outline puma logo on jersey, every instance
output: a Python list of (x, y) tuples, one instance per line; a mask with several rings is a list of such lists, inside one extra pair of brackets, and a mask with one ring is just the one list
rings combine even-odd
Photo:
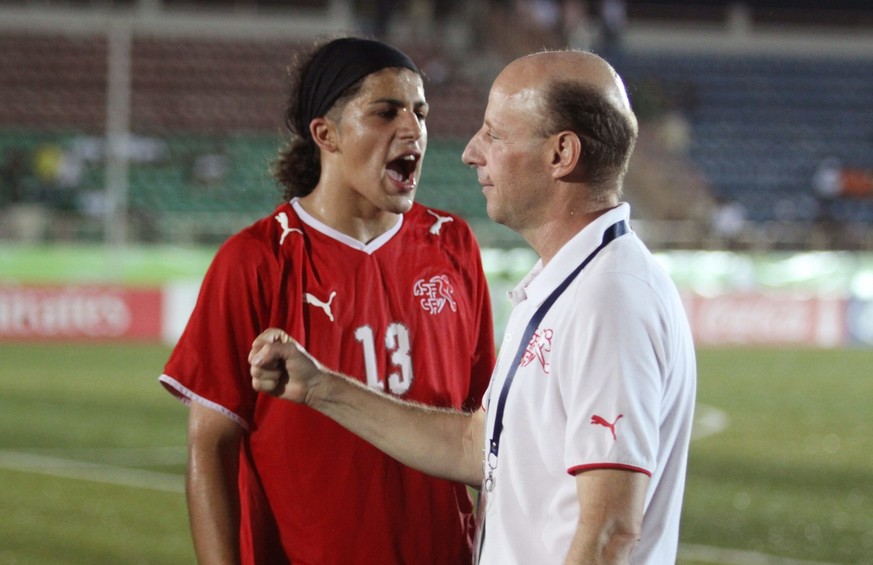
[(552, 344), (553, 330), (550, 329), (538, 330), (533, 335), (520, 362), (520, 366), (524, 367), (537, 360), (547, 375), (550, 371), (550, 364), (547, 358), (547, 354), (552, 351)]
[(590, 423), (593, 425), (599, 425), (605, 427), (611, 431), (614, 440), (618, 439), (617, 438), (616, 431), (615, 427), (617, 423), (623, 416), (623, 414), (619, 414), (615, 421), (611, 423), (606, 420), (602, 417), (598, 415), (593, 415)]
[(332, 291), (329, 296), (328, 300), (325, 302), (308, 292), (304, 294), (304, 302), (311, 305), (321, 308), (329, 318), (332, 323), (335, 319), (331, 309), (332, 302), (336, 295), (336, 291)]
[(454, 290), (447, 275), (443, 274), (432, 277), (428, 280), (422, 279), (418, 280), (414, 285), (413, 290), (414, 296), (421, 297), (420, 303), (423, 309), (433, 315), (439, 314), (444, 308), (448, 304), (452, 312), (457, 311), (457, 304), (453, 297)]
[(283, 232), (280, 238), (279, 244), (282, 245), (287, 235), (293, 232), (303, 234), (302, 230), (295, 228), (289, 228), (289, 220), (287, 215), (285, 212), (281, 212), (274, 217), (281, 227)]
[(433, 235), (439, 235), (443, 224), (445, 223), (452, 222), (453, 218), (449, 216), (441, 216), (431, 210), (428, 209), (427, 212), (436, 218), (435, 223), (430, 227), (429, 232)]

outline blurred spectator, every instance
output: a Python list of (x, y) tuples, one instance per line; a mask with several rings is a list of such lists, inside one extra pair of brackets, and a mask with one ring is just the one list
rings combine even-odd
[(562, 13), (563, 29), (563, 33), (567, 46), (576, 49), (589, 50), (593, 47), (592, 26), (589, 14), (589, 6), (587, 1), (583, 0), (564, 0)]
[(729, 248), (734, 246), (739, 237), (743, 234), (746, 225), (747, 217), (747, 211), (744, 205), (735, 200), (719, 199), (716, 204), (713, 210), (711, 220), (711, 226), (713, 234)]
[(38, 180), (45, 185), (59, 188), (72, 189), (79, 185), (82, 179), (84, 168), (82, 160), (78, 155), (55, 144), (46, 144), (37, 148), (34, 158), (34, 170)]
[(562, 0), (521, 0), (516, 3), (516, 21), (518, 26), (527, 33), (527, 39), (528, 43), (527, 52), (535, 52), (545, 48), (554, 49), (566, 47), (566, 41), (563, 33), (562, 12)]
[(692, 128), (690, 122), (684, 114), (678, 111), (672, 110), (662, 115), (655, 123), (657, 130), (657, 138), (665, 149), (670, 153), (684, 156), (690, 159), (688, 156), (691, 143)]
[(27, 154), (26, 150), (17, 147), (13, 147), (6, 150), (0, 170), (0, 206), (18, 203), (26, 199), (27, 186), (26, 186), (28, 173)]
[(627, 22), (627, 8), (625, 0), (600, 0), (598, 11), (599, 28), (598, 49), (599, 53), (607, 57), (616, 53), (621, 49), (625, 30)]
[(103, 163), (112, 150), (115, 155), (124, 156), (131, 164), (150, 164), (164, 162), (168, 156), (168, 143), (161, 138), (135, 135), (129, 135), (115, 145), (107, 145), (106, 137), (81, 135), (74, 138), (70, 143), (68, 155), (82, 163), (93, 165)]
[(369, 35), (384, 40), (389, 36), (393, 17), (398, 4), (397, 0), (356, 0), (354, 3), (354, 8), (361, 30), (364, 35)]
[(557, 0), (526, 0), (519, 3), (522, 18), (531, 20), (538, 27), (545, 30), (553, 30), (557, 28), (561, 17), (561, 3)]
[(873, 170), (857, 168), (844, 168), (842, 172), (842, 195), (849, 197), (869, 197), (873, 196)]
[(42, 239), (50, 220), (48, 210), (40, 201), (38, 188), (39, 184), (35, 178), (32, 155), (26, 149), (14, 147), (5, 152), (0, 175), (0, 237), (10, 238), (23, 243), (33, 243)]
[(873, 197), (873, 169), (868, 169), (845, 166), (838, 158), (831, 156), (823, 159), (816, 168), (812, 180), (812, 186), (815, 193), (819, 198), (828, 199), (839, 197), (852, 197), (859, 198)]
[(203, 186), (209, 186), (219, 183), (225, 179), (230, 171), (230, 159), (223, 145), (219, 145), (214, 150), (195, 156), (191, 165), (190, 172), (190, 177), (193, 184)]
[(813, 175), (812, 182), (812, 186), (815, 193), (819, 198), (829, 199), (839, 196), (841, 191), (841, 184), (840, 175), (841, 163), (839, 159), (835, 157), (826, 157), (818, 165)]
[(451, 16), (455, 13), (457, 0), (413, 0), (408, 4), (407, 15), (410, 22), (410, 29), (413, 37), (417, 43), (429, 43), (445, 41)]
[(495, 52), (502, 61), (509, 61), (524, 55), (546, 49), (560, 49), (567, 46), (563, 17), (563, 2), (559, 0), (488, 0), (486, 11), (486, 22), (482, 22), (482, 31), (488, 35), (488, 48)]

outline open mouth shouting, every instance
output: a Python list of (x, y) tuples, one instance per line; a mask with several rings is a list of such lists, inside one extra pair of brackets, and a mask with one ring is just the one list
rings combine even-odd
[(419, 153), (406, 153), (388, 162), (386, 169), (387, 175), (399, 189), (405, 192), (410, 192), (416, 188), (416, 173), (421, 156)]

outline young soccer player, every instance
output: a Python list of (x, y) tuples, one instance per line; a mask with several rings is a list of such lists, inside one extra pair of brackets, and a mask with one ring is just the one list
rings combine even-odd
[(253, 391), (246, 357), (253, 339), (268, 327), (280, 327), (334, 369), (353, 376), (368, 387), (418, 403), (462, 410), (476, 409), (486, 386), (494, 360), (491, 312), (477, 244), (468, 226), (459, 217), (413, 203), (427, 144), (427, 105), (420, 71), (404, 53), (377, 41), (343, 37), (320, 46), (295, 65), (285, 119), (292, 136), (277, 162), (275, 176), (285, 187), (285, 202), (266, 217), (229, 239), (218, 252), (205, 278), (195, 310), (160, 379), (165, 387), (190, 405), (187, 495), (196, 554), (202, 563), (389, 564), (470, 562), (473, 528), (472, 503), (463, 484), (429, 477), (402, 465), (318, 413)]

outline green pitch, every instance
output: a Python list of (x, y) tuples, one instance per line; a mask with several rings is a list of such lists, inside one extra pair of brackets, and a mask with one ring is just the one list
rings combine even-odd
[(159, 345), (27, 345), (0, 343), (0, 513), (0, 564), (173, 564), (193, 563), (184, 499), (183, 486), (186, 409), (162, 390), (156, 379), (169, 350)]
[[(170, 350), (160, 345), (28, 345), (0, 342), (0, 564), (184, 564), (193, 562), (182, 486), (183, 482), (186, 409), (162, 390), (155, 380)], [(703, 563), (770, 563), (763, 556), (832, 563), (873, 563), (873, 418), (869, 417), (873, 392), (873, 349), (821, 351), (729, 348), (700, 350), (700, 438), (693, 442), (682, 531), (683, 565)]]

